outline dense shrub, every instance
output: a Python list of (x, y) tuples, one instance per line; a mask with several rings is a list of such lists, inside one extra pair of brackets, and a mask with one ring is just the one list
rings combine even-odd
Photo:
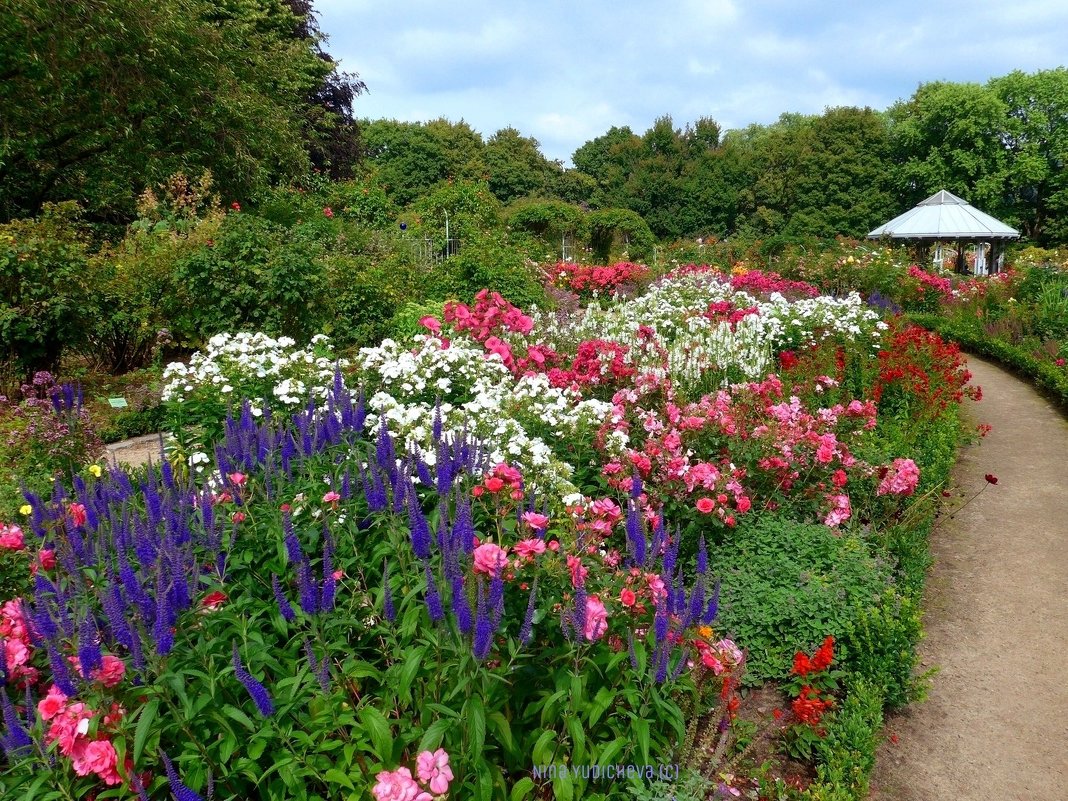
[(173, 331), (182, 341), (198, 343), (219, 332), (252, 328), (272, 334), (306, 339), (322, 327), (326, 295), (325, 270), (319, 258), (323, 247), (317, 237), (297, 236), (283, 227), (253, 215), (235, 212), (226, 217), (215, 240), (178, 261), (176, 273), (182, 307), (174, 310)]
[(32, 220), (19, 220), (0, 226), (0, 359), (13, 365), (22, 378), (28, 378), (35, 370), (55, 370), (65, 352), (85, 343), (87, 327), (92, 321), (96, 300), (95, 278), (89, 269), (88, 247), (85, 235), (78, 225), (79, 209), (74, 202), (46, 206), (39, 217)]
[[(829, 633), (840, 639), (859, 616), (894, 601), (889, 565), (872, 557), (862, 539), (852, 534), (834, 535), (825, 526), (799, 524), (782, 515), (764, 514), (740, 525), (725, 544), (712, 555), (714, 573), (723, 580), (721, 615), (723, 628), (748, 647), (746, 682), (758, 683), (787, 675), (795, 651), (809, 651)], [(848, 666), (853, 655), (847, 652), (844, 657)]]

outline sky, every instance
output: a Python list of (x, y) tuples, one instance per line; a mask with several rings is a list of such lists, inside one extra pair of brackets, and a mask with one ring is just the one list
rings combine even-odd
[(783, 112), (820, 113), (826, 108), (847, 105), (883, 109), (911, 95), (921, 83), (939, 80), (982, 82), (1018, 69), (1026, 72), (1063, 66), (1068, 62), (1068, 3), (1063, 0), (897, 0), (811, 3), (798, 0), (569, 0), (410, 0), (315, 0), (322, 31), (330, 37), (325, 49), (347, 70), (358, 73), (370, 90), (354, 103), (357, 117), (421, 121), (440, 118), (465, 121), (487, 138), (509, 125), (538, 140), (545, 155), (568, 164), (575, 149), (615, 126), (629, 126), (640, 135), (660, 116), (670, 115), (678, 129), (701, 117), (713, 117), (724, 130), (774, 122)]

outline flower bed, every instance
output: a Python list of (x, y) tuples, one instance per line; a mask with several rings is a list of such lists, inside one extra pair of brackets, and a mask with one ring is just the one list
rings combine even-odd
[[(917, 619), (909, 597), (894, 586), (912, 552), (902, 531), (934, 464), (915, 438), (946, 424), (966, 380), (954, 353), (939, 342), (886, 324), (855, 296), (831, 299), (756, 273), (736, 287), (729, 276), (691, 269), (662, 280), (641, 297), (591, 305), (565, 319), (537, 310), (525, 313), (488, 291), (423, 321), (426, 335), (364, 349), (346, 365), (327, 351), (253, 335), (213, 339), (212, 352), (169, 371), (174, 380), (166, 395), (177, 440), (201, 446), (175, 463), (134, 477), (112, 470), (28, 498), (18, 535), (6, 528), (0, 546), (30, 587), (5, 609), (4, 744), (11, 767), (0, 786), (12, 798), (46, 785), (60, 797), (105, 796), (265, 798), (624, 798), (629, 782), (588, 770), (541, 772), (543, 766), (659, 765), (694, 756), (698, 737), (714, 737), (715, 771), (744, 753), (732, 728), (743, 686), (789, 677), (790, 657), (836, 637), (844, 687), (863, 686), (881, 702), (902, 703), (912, 692)], [(837, 722), (862, 707), (824, 682), (799, 689), (795, 714), (810, 730), (806, 755), (826, 763)], [(818, 614), (771, 619), (765, 615), (801, 591), (775, 549), (795, 552), (798, 574), (821, 577), (805, 603)], [(756, 793), (742, 773), (722, 793)]]

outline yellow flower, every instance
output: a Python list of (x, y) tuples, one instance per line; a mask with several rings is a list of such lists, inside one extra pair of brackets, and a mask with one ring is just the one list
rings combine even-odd
[(700, 626), (698, 630), (699, 635), (706, 639), (710, 639), (713, 635), (713, 629), (708, 626)]
[(102, 474), (102, 469), (99, 464), (94, 464), (88, 467), (90, 473), (95, 477), (99, 478)]
[(33, 509), (30, 504), (25, 504), (20, 507), (20, 513), (25, 516), (32, 514)]

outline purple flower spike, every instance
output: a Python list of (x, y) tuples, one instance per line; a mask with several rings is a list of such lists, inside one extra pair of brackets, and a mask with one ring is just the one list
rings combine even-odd
[(181, 782), (170, 759), (165, 753), (161, 752), (161, 754), (164, 764), (170, 790), (177, 801), (205, 801), (202, 797)]
[(7, 752), (11, 754), (31, 748), (34, 742), (24, 728), (9, 698), (5, 689), (0, 692), (0, 705), (2, 705), (3, 718), (7, 731), (7, 735), (4, 739), (4, 745)]
[(424, 565), (427, 588), (426, 593), (426, 601), (430, 618), (433, 623), (436, 623), (444, 618), (444, 612), (439, 592), (433, 576), (429, 562), (425, 562)]
[(292, 621), (295, 617), (295, 612), (282, 590), (278, 576), (272, 573), (272, 590), (282, 616), (287, 622)]
[(262, 716), (269, 717), (274, 713), (274, 706), (270, 696), (265, 687), (248, 672), (241, 663), (236, 641), (233, 645), (233, 666), (237, 677), (249, 693)]
[(488, 654), (491, 648), (494, 629), (487, 610), (486, 596), (483, 588), (480, 583), (478, 590), (478, 601), (476, 611), (475, 631), (473, 644), (474, 656), (478, 661), (482, 661)]
[(533, 620), (536, 604), (538, 584), (538, 579), (535, 577), (528, 599), (528, 603), (522, 626), (519, 633), (519, 639), (522, 645), (527, 645), (532, 637)]

